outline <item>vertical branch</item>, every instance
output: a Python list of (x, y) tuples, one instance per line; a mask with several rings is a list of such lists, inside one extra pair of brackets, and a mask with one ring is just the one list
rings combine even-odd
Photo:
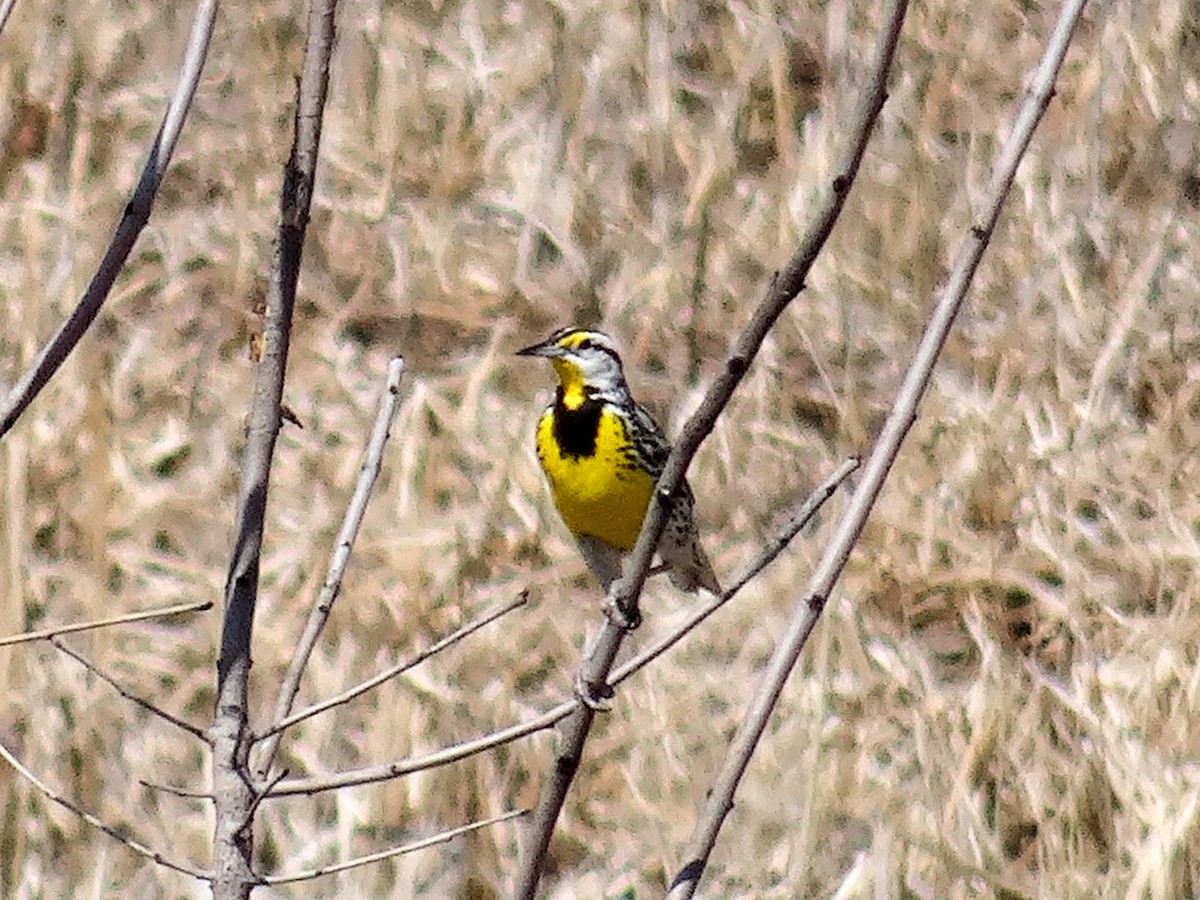
[[(0, 405), (0, 439), (9, 431), (23, 412), (61, 366), (95, 319), (136, 241), (148, 221), (154, 201), (190, 107), (205, 62), (218, 8), (218, 0), (201, 0), (194, 18), (188, 45), (175, 90), (151, 147), (143, 171), (96, 271), (72, 313), (13, 386)], [(9, 5), (0, 11), (5, 18), (12, 9)]]
[(996, 225), (1018, 165), (1053, 94), (1055, 80), (1086, 0), (1071, 0), (1065, 6), (1043, 56), (1033, 84), (1019, 112), (1008, 141), (1001, 150), (988, 199), (981, 218), (970, 227), (942, 295), (939, 299), (879, 436), (862, 470), (862, 479), (815, 570), (806, 592), (801, 597), (787, 630), (776, 649), (708, 797), (685, 855), (686, 861), (672, 882), (668, 900), (684, 900), (694, 895), (726, 815), (732, 809), (734, 794), (798, 656), (812, 631), (862, 529), (904, 439), (916, 418), (917, 406), (929, 382), (935, 364)]
[(280, 409), (299, 268), (311, 204), (334, 35), (335, 1), (314, 0), (309, 9), (303, 71), (299, 85), (294, 138), (281, 193), (281, 218), (268, 293), (264, 330), (265, 351), (258, 371), (243, 459), (233, 553), (225, 587), (225, 607), (218, 671), (218, 692), (213, 730), (212, 784), (215, 803), (213, 862), (213, 892), (217, 899), (247, 898), (257, 878), (252, 869), (254, 794), (248, 769), (249, 733), (247, 725), (247, 696), (252, 628), (271, 463), (281, 419)]
[(690, 294), (691, 305), (686, 333), (688, 353), (687, 383), (690, 387), (700, 379), (701, 361), (697, 321), (707, 288), (707, 277), (709, 246), (711, 231), (710, 203), (707, 199), (703, 204), (700, 214), (693, 278)]
[[(711, 384), (700, 406), (685, 424), (660, 477), (637, 542), (625, 566), (625, 574), (612, 585), (606, 607), (609, 616), (580, 669), (578, 682), (601, 694), (629, 624), (639, 619), (638, 600), (666, 521), (668, 504), (683, 480), (688, 465), (744, 377), (772, 325), (803, 288), (805, 279), (836, 223), (859, 168), (871, 132), (886, 99), (886, 81), (907, 7), (907, 0), (892, 0), (870, 75), (848, 133), (848, 142), (837, 165), (830, 191), (816, 211), (797, 250), (784, 269), (778, 273), (729, 352), (721, 372)], [(543, 788), (519, 871), (515, 896), (530, 900), (534, 896), (546, 852), (567, 791), (580, 762), (595, 711), (582, 702), (562, 727), (552, 777)]]

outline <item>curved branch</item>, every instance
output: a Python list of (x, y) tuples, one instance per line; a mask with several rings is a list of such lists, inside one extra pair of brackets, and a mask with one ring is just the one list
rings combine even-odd
[(0, 407), (0, 440), (10, 430), (23, 412), (61, 366), (94, 321), (135, 243), (149, 218), (154, 201), (191, 105), (206, 58), (218, 7), (218, 0), (200, 0), (193, 22), (187, 49), (176, 86), (138, 182), (92, 279), (72, 313), (13, 386)]

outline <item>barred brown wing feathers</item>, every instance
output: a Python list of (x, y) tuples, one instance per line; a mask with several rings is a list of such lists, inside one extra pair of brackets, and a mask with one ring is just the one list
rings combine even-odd
[[(670, 452), (671, 445), (649, 412), (639, 404), (635, 404), (635, 414), (631, 421), (632, 438), (637, 447), (642, 460), (643, 467), (656, 479), (661, 475)], [(686, 478), (677, 493), (686, 499), (689, 511), (693, 502), (693, 495)]]
[[(659, 555), (667, 566), (671, 582), (684, 591), (693, 592), (702, 587), (719, 596), (722, 588), (700, 543), (693, 513), (694, 497), (686, 478), (670, 502), (666, 527), (659, 546)], [(643, 465), (656, 479), (661, 475), (671, 448), (664, 434), (647, 410), (639, 404), (635, 404), (635, 411), (631, 421), (632, 437), (639, 450)]]
[(633, 415), (630, 422), (632, 432), (631, 437), (641, 456), (644, 467), (656, 478), (661, 474), (670, 451), (670, 445), (661, 429), (647, 410), (640, 404), (635, 403)]
[(702, 587), (717, 596), (721, 595), (722, 589), (700, 542), (697, 528), (693, 516), (691, 496), (674, 498), (667, 525), (659, 547), (659, 555), (667, 566), (670, 579), (675, 586), (687, 592), (694, 592)]

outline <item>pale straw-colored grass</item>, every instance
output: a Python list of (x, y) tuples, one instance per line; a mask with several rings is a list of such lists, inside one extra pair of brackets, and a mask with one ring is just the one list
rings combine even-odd
[[(529, 441), (550, 374), (509, 354), (565, 322), (600, 323), (621, 342), (634, 388), (671, 427), (679, 423), (827, 184), (877, 22), (866, 4), (506, 4), (462, 0), (433, 6), (345, 4), (289, 370), (287, 401), (306, 427), (286, 427), (277, 449), (254, 654), (253, 705), (264, 716), (326, 562), (391, 353), (409, 360), (404, 406), (341, 598), (300, 694), (304, 703), (335, 693), (528, 586), (530, 606), (376, 693), (297, 728), (280, 756), (296, 775), (330, 773), (430, 750), (519, 720), (565, 696), (598, 604), (543, 488)], [(1188, 897), (1200, 889), (1200, 615), (1196, 608), (1200, 321), (1196, 303), (1200, 20), (1192, 4), (1122, 1), (1092, 6), (917, 424), (746, 780), (704, 886), (710, 897), (891, 896)], [(206, 76), (150, 224), (96, 328), (0, 447), (0, 610), (3, 633), (220, 594), (252, 368), (246, 349), (269, 260), (299, 55), (301, 7), (278, 4), (224, 7)], [(932, 2), (911, 9), (888, 102), (844, 215), (805, 292), (784, 317), (691, 471), (706, 543), (720, 573), (733, 572), (782, 513), (839, 460), (869, 442), (986, 178), (992, 154), (1052, 20), (1055, 5)], [(191, 9), (169, 5), (19, 5), (0, 41), (0, 233), (0, 378), (10, 382), (78, 295), (121, 208), (172, 81)], [(655, 896), (676, 866), (696, 808), (817, 550), (819, 527), (701, 631), (622, 690), (594, 737), (564, 812), (545, 889), (552, 897)], [(131, 707), (48, 646), (0, 651), (0, 738), (64, 794), (174, 856), (205, 865), (211, 823), (203, 804), (149, 792), (137, 779), (205, 787), (208, 759), (192, 741)], [(553, 742), (544, 735), (492, 755), (384, 785), (265, 804), (259, 831), (264, 867), (286, 871), (367, 852), (535, 800)], [(0, 894), (7, 896), (203, 896), (206, 890), (151, 865), (49, 804), (5, 767), (0, 770)], [(142, 694), (201, 725), (211, 714), (219, 612), (78, 637), (70, 642)], [(288, 896), (497, 897), (516, 858), (515, 826), (502, 826), (451, 845), (280, 892)], [(681, 618), (688, 600), (652, 582), (643, 642)], [(701, 232), (708, 228), (702, 295), (692, 302)]]

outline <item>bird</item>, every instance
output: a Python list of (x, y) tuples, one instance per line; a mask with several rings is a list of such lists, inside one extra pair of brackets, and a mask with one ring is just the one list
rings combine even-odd
[[(570, 326), (561, 328), (544, 340), (518, 351), (516, 355), (549, 359), (559, 382), (555, 396), (540, 417), (536, 429), (536, 450), (556, 507), (587, 565), (605, 592), (622, 573), (622, 563), (636, 542), (652, 496), (672, 447), (650, 413), (634, 400), (624, 374), (622, 360), (611, 337), (599, 331)], [(702, 588), (720, 597), (721, 586), (702, 547), (693, 514), (694, 497), (686, 479), (668, 501), (667, 520), (657, 551), (673, 585), (692, 594)]]

